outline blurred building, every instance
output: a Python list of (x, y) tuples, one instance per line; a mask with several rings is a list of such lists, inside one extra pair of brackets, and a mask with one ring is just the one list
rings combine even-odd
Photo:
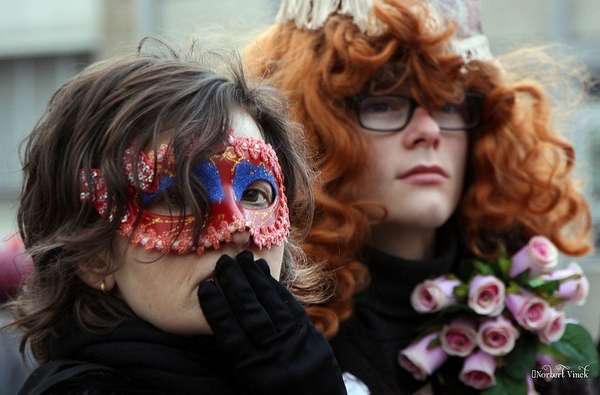
[[(280, 0), (0, 0), (0, 138), (0, 238), (15, 228), (14, 203), (20, 187), (19, 143), (30, 132), (54, 91), (66, 80), (91, 62), (131, 50), (144, 35), (157, 34), (185, 48), (193, 37), (209, 47), (243, 46), (259, 31), (272, 22)], [(597, 0), (481, 0), (484, 31), (490, 40), (492, 52), (498, 55), (525, 44), (559, 43), (565, 45), (569, 53), (581, 58), (593, 74), (600, 80), (600, 4)], [(600, 236), (600, 169), (600, 99), (585, 104), (574, 118), (571, 138), (576, 146), (579, 164), (577, 170), (581, 178), (586, 180), (585, 189), (593, 208), (595, 223)], [(582, 262), (593, 284), (588, 303), (600, 300), (600, 288), (593, 285), (600, 280), (600, 263), (595, 255)], [(592, 313), (575, 312), (597, 334), (600, 306), (593, 305), (587, 308)], [(598, 87), (590, 87), (591, 92), (598, 94)]]
[[(187, 46), (192, 38), (197, 38), (201, 43), (215, 47), (231, 46), (249, 38), (258, 26), (264, 26), (274, 19), (277, 6), (277, 0), (156, 0), (0, 0), (0, 135), (2, 139), (0, 146), (0, 199), (11, 202), (18, 193), (20, 182), (18, 150), (19, 143), (33, 127), (46, 105), (52, 93), (66, 80), (91, 62), (124, 52), (129, 52), (144, 36), (152, 34), (163, 36), (175, 44)], [(1, 229), (8, 220), (9, 212), (5, 209), (0, 212)]]

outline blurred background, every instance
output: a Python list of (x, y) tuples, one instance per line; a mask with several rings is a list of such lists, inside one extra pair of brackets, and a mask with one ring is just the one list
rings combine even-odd
[[(54, 91), (69, 78), (90, 63), (117, 54), (131, 51), (143, 36), (151, 34), (159, 35), (184, 48), (195, 38), (205, 46), (217, 48), (244, 47), (259, 32), (273, 22), (279, 5), (278, 0), (0, 0), (0, 238), (16, 229), (15, 204), (20, 185), (19, 143), (32, 129)], [(490, 41), (492, 54), (500, 55), (525, 44), (543, 44), (558, 43), (564, 45), (564, 52), (579, 58), (600, 81), (600, 0), (481, 0), (483, 29)], [(592, 207), (597, 238), (596, 247), (600, 247), (600, 85), (590, 86), (591, 97), (572, 118), (568, 138), (575, 143), (578, 160), (578, 176), (585, 181), (584, 188)], [(574, 308), (568, 314), (578, 319), (597, 337), (600, 330), (600, 252), (577, 260), (586, 272), (591, 284), (587, 306)]]

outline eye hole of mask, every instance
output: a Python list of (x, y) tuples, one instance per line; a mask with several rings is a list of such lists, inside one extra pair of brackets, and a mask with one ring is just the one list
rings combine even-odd
[(241, 203), (245, 208), (254, 210), (267, 208), (272, 205), (275, 199), (275, 192), (271, 183), (265, 180), (258, 180), (251, 183), (244, 191), (241, 199)]
[(145, 209), (151, 212), (159, 215), (174, 216), (181, 216), (190, 214), (190, 208), (186, 205), (183, 192), (177, 185), (170, 185), (168, 188), (162, 189), (156, 194), (153, 195), (149, 202), (144, 204)]

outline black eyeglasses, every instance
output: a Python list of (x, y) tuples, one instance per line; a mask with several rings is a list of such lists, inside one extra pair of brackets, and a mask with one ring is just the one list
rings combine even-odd
[[(420, 105), (413, 98), (396, 95), (383, 95), (381, 96), (358, 96), (353, 99), (359, 123), (364, 129), (375, 131), (399, 131), (405, 128), (411, 120), (415, 110)], [(478, 125), (481, 117), (481, 111), (484, 95), (466, 92), (464, 101), (460, 103), (446, 103), (441, 109), (429, 112), (430, 116), (434, 119), (442, 130), (455, 131), (470, 129)]]

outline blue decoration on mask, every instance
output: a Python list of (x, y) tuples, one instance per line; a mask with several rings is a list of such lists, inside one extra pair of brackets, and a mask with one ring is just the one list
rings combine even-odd
[(216, 166), (210, 159), (201, 163), (194, 168), (194, 173), (198, 178), (201, 183), (206, 188), (212, 202), (220, 202), (224, 201), (225, 197), (219, 172)]
[(157, 192), (151, 193), (142, 193), (142, 202), (144, 206), (147, 206), (153, 199), (164, 191), (173, 186), (174, 177), (164, 174), (159, 180), (159, 186), (156, 191)]
[(263, 180), (269, 182), (274, 192), (274, 200), (277, 198), (278, 194), (274, 177), (272, 172), (263, 166), (256, 166), (248, 161), (244, 160), (238, 163), (235, 168), (235, 173), (233, 181), (233, 187), (236, 201), (241, 201), (243, 194), (250, 184), (256, 181)]

